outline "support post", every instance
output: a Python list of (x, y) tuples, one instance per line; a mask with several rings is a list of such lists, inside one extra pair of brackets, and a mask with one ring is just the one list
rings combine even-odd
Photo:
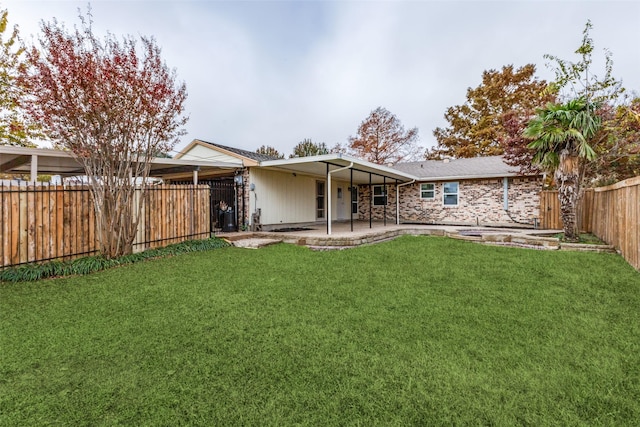
[(38, 156), (36, 155), (32, 155), (31, 158), (30, 179), (30, 184), (35, 184), (37, 180), (38, 162)]
[(331, 233), (331, 206), (332, 208), (331, 201), (331, 174), (347, 169), (351, 169), (353, 165), (352, 161), (348, 166), (339, 168), (329, 172), (329, 167), (327, 163), (327, 173), (328, 191), (327, 189), (328, 197), (328, 209), (327, 220), (328, 218), (327, 225), (327, 234), (330, 235)]
[(353, 185), (353, 169), (350, 169), (350, 183), (349, 208), (350, 224), (351, 232), (353, 232), (353, 211), (352, 213), (353, 205), (353, 194), (354, 190)]
[(372, 211), (373, 199), (372, 180), (372, 175), (373, 174), (369, 173), (369, 193), (370, 197), (369, 204), (369, 222), (370, 230), (372, 227)]
[[(325, 216), (326, 221), (327, 219), (327, 224), (326, 228), (327, 232), (327, 236), (331, 234), (330, 223), (330, 218), (328, 214), (328, 212)], [(330, 178), (329, 177), (330, 167), (328, 163), (326, 165), (326, 174), (327, 180), (328, 182)], [(327, 190), (325, 187), (325, 197), (327, 197)]]
[(387, 176), (383, 176), (383, 202), (384, 200), (383, 209), (383, 224), (386, 228), (386, 216), (387, 196), (386, 177)]

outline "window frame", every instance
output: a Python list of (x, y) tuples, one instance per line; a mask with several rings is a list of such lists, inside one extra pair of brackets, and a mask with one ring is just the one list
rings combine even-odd
[[(458, 181), (452, 181), (450, 182), (444, 182), (442, 187), (443, 193), (443, 206), (448, 207), (455, 207), (459, 205), (460, 191), (460, 186)], [(450, 184), (455, 184), (456, 188), (456, 192), (447, 192), (446, 187)], [(447, 203), (447, 196), (455, 196), (455, 204)]]
[(325, 181), (320, 180), (316, 180), (316, 220), (321, 220), (326, 218), (326, 185)]
[[(382, 184), (377, 184), (379, 185), (372, 185), (372, 206), (386, 206), (387, 204), (387, 186)], [(376, 194), (376, 188), (382, 188), (382, 194)], [(382, 199), (380, 204), (380, 199)]]
[[(421, 183), (419, 188), (420, 194), (420, 199), (423, 200), (434, 200), (435, 198), (435, 194), (436, 184), (434, 183)], [(427, 192), (432, 192), (431, 196), (426, 197), (423, 195)], [(429, 186), (430, 184), (431, 188), (432, 189), (428, 190), (423, 189), (423, 186)]]

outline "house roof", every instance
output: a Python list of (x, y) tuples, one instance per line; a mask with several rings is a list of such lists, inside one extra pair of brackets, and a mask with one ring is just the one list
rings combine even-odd
[(198, 141), (212, 146), (248, 159), (253, 160), (258, 162), (270, 160), (275, 160), (278, 158), (272, 156), (261, 154), (254, 152), (233, 147), (226, 146), (219, 144), (202, 140), (198, 140)]
[(438, 180), (473, 179), (522, 176), (516, 167), (506, 164), (501, 156), (488, 156), (483, 157), (452, 159), (439, 161), (435, 160), (429, 160), (396, 164), (393, 168), (406, 173), (413, 175), (419, 180)]

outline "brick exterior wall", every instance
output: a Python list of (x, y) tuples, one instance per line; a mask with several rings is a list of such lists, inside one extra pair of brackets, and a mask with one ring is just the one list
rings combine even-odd
[[(433, 199), (420, 199), (420, 181), (400, 188), (399, 207), (401, 223), (448, 224), (502, 226), (520, 226), (533, 225), (533, 218), (539, 218), (540, 194), (542, 187), (542, 180), (538, 177), (517, 177), (508, 179), (508, 212), (504, 211), (503, 190), (503, 178), (499, 178), (458, 181), (458, 206), (444, 206), (443, 201), (443, 182), (435, 182), (435, 194)], [(359, 186), (359, 219), (368, 221), (370, 193), (369, 185)], [(387, 185), (388, 193), (386, 209), (387, 220), (395, 222), (396, 208), (396, 185)], [(374, 220), (383, 220), (384, 206), (371, 206), (371, 213)]]

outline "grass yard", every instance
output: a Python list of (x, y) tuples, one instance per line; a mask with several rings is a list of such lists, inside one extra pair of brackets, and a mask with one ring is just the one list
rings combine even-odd
[(220, 425), (636, 425), (640, 419), (640, 275), (616, 255), (490, 247), (445, 238), (405, 236), (389, 242), (342, 251), (322, 252), (282, 244), (257, 250), (226, 248), (124, 266), (89, 276), (0, 285), (0, 426)]

